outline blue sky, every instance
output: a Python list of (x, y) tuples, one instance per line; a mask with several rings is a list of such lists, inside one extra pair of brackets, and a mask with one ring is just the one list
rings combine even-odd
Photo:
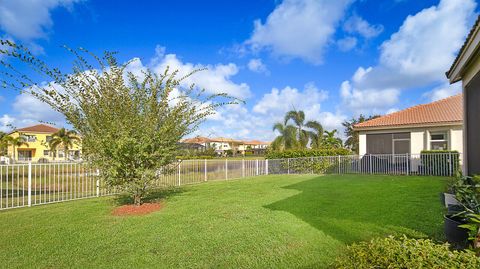
[[(65, 68), (70, 67), (70, 59), (60, 46), (85, 47), (97, 53), (107, 50), (118, 51), (120, 60), (136, 59), (132, 65), (132, 69), (148, 67), (160, 71), (168, 65), (184, 72), (197, 68), (208, 67), (207, 71), (197, 73), (190, 81), (213, 92), (222, 91), (245, 100), (247, 104), (224, 107), (207, 121), (196, 134), (207, 136), (228, 136), (233, 138), (271, 140), (275, 135), (271, 130), (273, 123), (282, 119), (285, 112), (293, 108), (305, 110), (308, 119), (320, 121), (327, 129), (341, 129), (341, 121), (360, 114), (384, 114), (418, 104), (440, 99), (460, 92), (461, 85), (448, 85), (444, 75), (462, 44), (477, 15), (478, 8), (475, 0), (383, 0), (335, 0), (175, 1), (14, 0), (0, 0), (0, 36), (26, 45), (48, 63)], [(8, 131), (8, 125), (21, 127), (43, 121), (64, 125), (62, 117), (31, 97), (3, 90), (0, 94), (0, 130)]]

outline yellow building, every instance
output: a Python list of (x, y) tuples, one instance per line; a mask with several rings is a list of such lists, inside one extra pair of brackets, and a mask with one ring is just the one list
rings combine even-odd
[[(8, 145), (8, 157), (17, 161), (42, 161), (46, 162), (55, 161), (64, 161), (66, 160), (71, 161), (80, 159), (81, 149), (80, 143), (74, 141), (73, 147), (68, 150), (68, 153), (65, 152), (63, 145), (59, 145), (55, 151), (52, 151), (49, 146), (49, 142), (52, 138), (52, 135), (60, 129), (44, 124), (40, 124), (32, 126), (18, 129), (9, 134), (10, 136), (14, 138), (22, 136), (25, 143), (24, 145), (18, 146)], [(65, 154), (67, 155), (65, 159)]]

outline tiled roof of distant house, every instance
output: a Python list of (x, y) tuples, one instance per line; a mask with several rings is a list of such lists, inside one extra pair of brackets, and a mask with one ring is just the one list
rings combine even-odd
[(451, 124), (457, 123), (460, 124), (463, 122), (463, 100), (462, 93), (454, 96), (430, 103), (412, 107), (361, 123), (355, 125), (354, 129), (363, 129), (391, 127), (414, 126), (420, 125)]
[(181, 142), (186, 143), (200, 143), (198, 144), (203, 143), (210, 142), (212, 141), (208, 138), (204, 137), (193, 137), (195, 138), (191, 138), (185, 139)]
[(31, 126), (18, 129), (14, 130), (20, 132), (25, 132), (44, 133), (54, 133), (58, 131), (59, 131), (59, 129), (49, 125), (43, 124), (39, 124), (37, 125)]

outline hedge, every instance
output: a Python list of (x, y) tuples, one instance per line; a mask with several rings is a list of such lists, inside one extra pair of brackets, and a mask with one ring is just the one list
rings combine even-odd
[(347, 247), (346, 251), (341, 256), (337, 258), (335, 264), (331, 267), (346, 269), (354, 268), (358, 269), (369, 268), (454, 268), (476, 269), (480, 268), (480, 260), (473, 251), (464, 251), (450, 250), (448, 244), (436, 244), (428, 239), (410, 239), (406, 237), (396, 238), (391, 236), (386, 238), (379, 238), (366, 242), (357, 243)]
[[(427, 174), (436, 175), (454, 175), (460, 170), (459, 151), (439, 150), (423, 150), (420, 155), (422, 166), (423, 172)], [(452, 159), (450, 162), (450, 157)]]
[(309, 157), (332, 156), (345, 155), (349, 155), (354, 154), (350, 150), (343, 148), (333, 148), (329, 149), (324, 149), (316, 150), (312, 149), (298, 150), (275, 151), (268, 151), (265, 157), (268, 159), (275, 159), (294, 158)]

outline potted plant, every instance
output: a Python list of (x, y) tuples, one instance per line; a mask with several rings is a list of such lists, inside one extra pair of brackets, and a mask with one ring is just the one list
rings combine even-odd
[(466, 177), (461, 177), (456, 180), (452, 186), (452, 188), (455, 192), (455, 197), (459, 204), (451, 204), (447, 206), (449, 212), (444, 216), (445, 222), (445, 234), (448, 242), (456, 248), (465, 248), (468, 246), (469, 240), (472, 240), (472, 235), (469, 236), (469, 230), (471, 234), (473, 228), (470, 226), (475, 220), (474, 216), (480, 214), (480, 191), (478, 182), (478, 178)]

